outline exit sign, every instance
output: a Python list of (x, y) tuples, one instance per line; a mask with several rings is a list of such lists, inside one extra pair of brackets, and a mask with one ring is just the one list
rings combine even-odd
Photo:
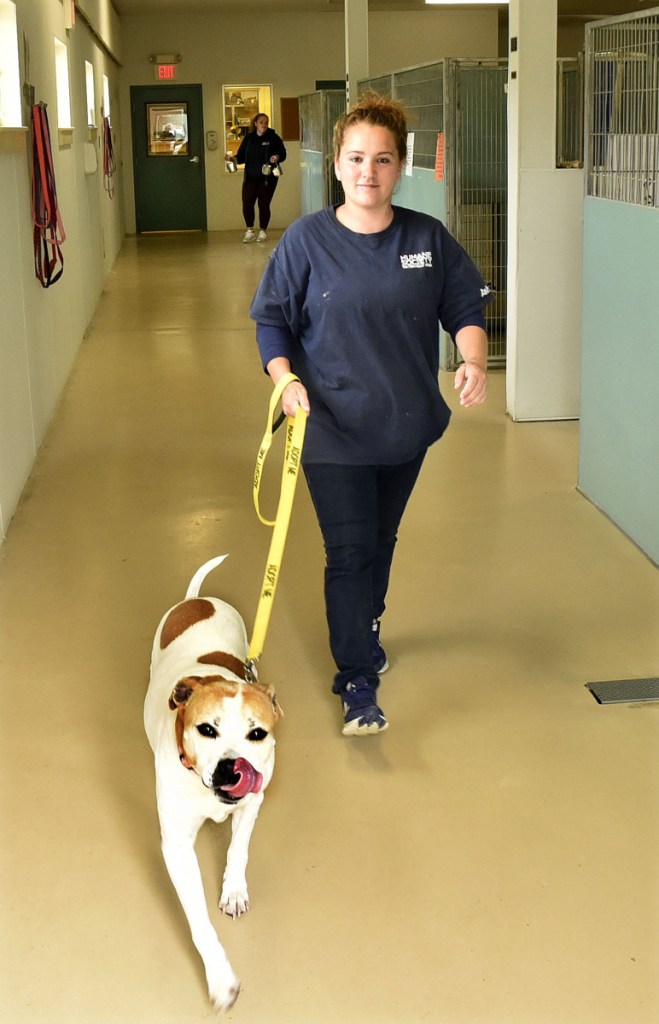
[(155, 66), (155, 75), (157, 80), (162, 81), (173, 81), (176, 76), (176, 64), (159, 64)]

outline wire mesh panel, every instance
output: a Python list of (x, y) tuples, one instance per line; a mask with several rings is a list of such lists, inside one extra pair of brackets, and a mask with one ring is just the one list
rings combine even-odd
[(300, 146), (302, 150), (313, 152), (322, 152), (322, 95), (319, 91), (299, 97), (299, 111), (301, 132), (300, 136)]
[(345, 196), (342, 184), (338, 181), (334, 172), (334, 154), (333, 145), (334, 127), (338, 119), (346, 110), (346, 95), (344, 91), (325, 91), (324, 96), (325, 107), (324, 119), (326, 134), (325, 141), (327, 157), (326, 165), (327, 203), (336, 205), (343, 204)]
[(560, 168), (583, 167), (583, 126), (584, 80), (583, 57), (581, 53), (577, 58), (558, 58), (557, 63), (557, 109), (556, 132), (557, 149), (556, 154), (556, 166)]
[(393, 77), (390, 73), (386, 75), (362, 80), (358, 80), (358, 95), (360, 96), (369, 91), (378, 93), (379, 95), (390, 98), (393, 94)]
[(434, 168), (436, 158), (438, 133), (444, 130), (444, 61), (396, 72), (393, 77), (395, 98), (404, 102), (408, 116), (408, 128), (414, 132), (414, 146), (413, 165), (422, 168)]
[[(446, 130), (447, 143), (448, 227), (472, 258), (494, 293), (494, 300), (486, 308), (486, 322), (489, 339), (490, 362), (495, 365), (504, 365), (506, 356), (507, 183), (507, 61), (474, 61), (450, 60), (448, 64), (448, 100)], [(455, 366), (460, 358), (454, 346)]]
[(587, 195), (638, 205), (659, 206), (659, 14), (655, 11), (644, 15), (627, 15), (586, 26)]
[(299, 97), (299, 105), (301, 129), (301, 165), (302, 213), (307, 214), (330, 204), (338, 204), (344, 202), (344, 193), (340, 182), (336, 179), (333, 168), (333, 134), (335, 122), (345, 110), (346, 103), (344, 90), (320, 90), (313, 93)]

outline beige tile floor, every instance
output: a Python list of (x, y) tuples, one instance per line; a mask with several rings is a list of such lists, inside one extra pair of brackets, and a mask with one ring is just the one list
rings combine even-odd
[[(392, 728), (380, 738), (349, 741), (341, 737), (322, 607), (322, 550), (305, 485), (301, 482), (261, 671), (276, 686), (286, 714), (279, 728), (277, 768), (255, 831), (249, 869), (252, 911), (238, 923), (213, 915), (244, 989), (228, 1019), (245, 1024), (644, 1024), (659, 1020), (658, 705), (600, 707), (583, 685), (590, 680), (650, 676), (659, 673), (659, 572), (620, 532), (576, 491), (577, 423), (512, 424), (505, 414), (503, 373), (497, 372), (488, 406), (465, 414), (442, 382), (457, 411), (447, 437), (432, 451), (403, 526), (383, 634), (392, 664), (380, 691)], [(2, 916), (1, 1019), (9, 1024), (190, 1024), (212, 1019), (199, 962), (160, 858), (151, 755), (141, 723), (152, 633), (163, 611), (180, 598), (196, 566), (217, 552), (231, 556), (206, 583), (253, 621), (270, 535), (252, 511), (250, 484), (271, 390), (258, 365), (247, 306), (271, 246), (241, 246), (238, 234), (127, 239), (0, 555), (0, 670), (2, 677)], [(227, 836), (223, 827), (207, 826), (198, 844), (210, 904), (217, 902)], [(263, 503), (274, 501), (274, 455)]]

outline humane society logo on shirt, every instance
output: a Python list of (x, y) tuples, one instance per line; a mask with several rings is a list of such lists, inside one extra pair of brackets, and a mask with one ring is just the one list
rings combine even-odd
[(432, 253), (428, 251), (404, 255), (400, 255), (401, 265), (403, 269), (419, 269), (425, 267), (432, 267)]

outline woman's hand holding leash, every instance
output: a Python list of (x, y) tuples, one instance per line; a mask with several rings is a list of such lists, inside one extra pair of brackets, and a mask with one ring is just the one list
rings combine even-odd
[(287, 416), (295, 416), (298, 406), (307, 413), (311, 411), (307, 391), (300, 381), (292, 381), (284, 390), (281, 401), (282, 409)]
[[(294, 417), (299, 406), (305, 413), (310, 413), (310, 405), (306, 389), (300, 380), (293, 380), (282, 391), (281, 402), (282, 410), (288, 416)], [(292, 373), (289, 360), (282, 357), (276, 357), (268, 363), (266, 369), (275, 386), (284, 375)]]

